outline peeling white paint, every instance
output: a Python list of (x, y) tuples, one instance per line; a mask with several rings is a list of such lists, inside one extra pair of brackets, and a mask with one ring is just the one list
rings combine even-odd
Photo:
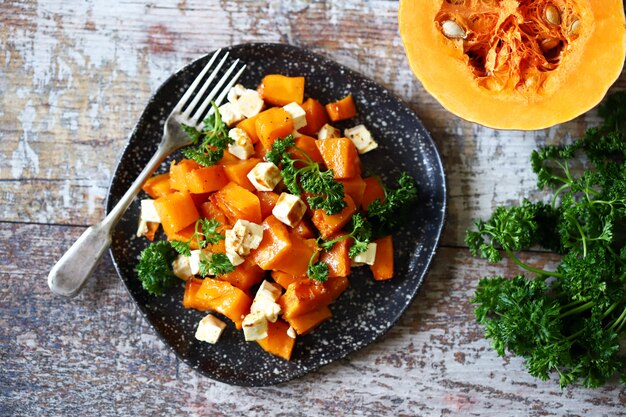
[(18, 120), (21, 124), (23, 133), (18, 145), (17, 149), (13, 152), (11, 160), (11, 174), (15, 179), (22, 177), (24, 172), (27, 167), (32, 167), (32, 170), (36, 175), (39, 171), (39, 158), (37, 154), (29, 144), (30, 136), (36, 136), (37, 134), (33, 129), (33, 124), (36, 117), (36, 111), (30, 99), (25, 108), (18, 114)]

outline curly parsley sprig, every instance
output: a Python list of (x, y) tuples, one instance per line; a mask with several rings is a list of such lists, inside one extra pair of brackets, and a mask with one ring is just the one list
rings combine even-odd
[(369, 220), (374, 224), (376, 229), (380, 235), (389, 233), (389, 231), (398, 227), (405, 221), (408, 208), (414, 204), (417, 200), (417, 186), (415, 180), (406, 172), (402, 172), (397, 181), (398, 187), (394, 189), (382, 185), (384, 190), (385, 196), (384, 200), (378, 199), (372, 202), (367, 209), (367, 215)]
[(180, 125), (185, 132), (192, 140), (193, 144), (200, 144), (196, 147), (189, 147), (185, 148), (181, 151), (185, 157), (194, 161), (203, 166), (210, 166), (214, 165), (223, 158), (225, 148), (234, 141), (228, 135), (229, 130), (227, 125), (223, 121), (216, 105), (212, 103), (214, 113), (203, 120), (203, 129), (199, 132), (195, 127), (182, 124)]
[[(620, 341), (626, 334), (626, 124), (626, 91), (610, 96), (598, 112), (605, 119), (602, 125), (588, 130), (583, 138), (564, 146), (545, 146), (531, 155), (532, 168), (538, 177), (538, 187), (552, 189), (553, 195), (548, 204), (525, 201), (519, 206), (496, 208), (490, 219), (476, 222), (476, 231), (468, 231), (466, 241), (471, 252), (492, 262), (500, 262), (503, 252), (515, 263), (530, 274), (529, 278), (519, 275), (510, 280), (500, 277), (487, 277), (480, 280), (473, 300), (477, 319), (485, 328), (485, 336), (490, 339), (497, 353), (503, 357), (507, 351), (524, 357), (530, 374), (546, 381), (554, 371), (558, 376), (561, 388), (580, 380), (585, 387), (598, 387), (618, 374), (626, 385), (626, 358), (621, 350)], [(539, 246), (563, 256), (555, 269), (520, 261), (516, 252)]]
[[(266, 156), (267, 160), (280, 167), (283, 181), (291, 194), (299, 195), (306, 192), (309, 205), (312, 209), (322, 209), (329, 215), (339, 213), (346, 205), (344, 198), (344, 185), (334, 180), (332, 170), (323, 171), (319, 163), (313, 161), (307, 153), (295, 146), (295, 140), (291, 134), (283, 139), (276, 139)], [(296, 149), (304, 158), (294, 158), (289, 151), (289, 147)], [(299, 169), (295, 164), (302, 165)]]
[(173, 248), (182, 255), (191, 256), (191, 242), (195, 241), (197, 245), (200, 249), (206, 248), (208, 244), (216, 244), (225, 239), (224, 235), (218, 230), (221, 226), (220, 222), (214, 219), (209, 219), (203, 218), (197, 220), (195, 224), (194, 234), (192, 236), (189, 241), (186, 242), (175, 240), (171, 242)]

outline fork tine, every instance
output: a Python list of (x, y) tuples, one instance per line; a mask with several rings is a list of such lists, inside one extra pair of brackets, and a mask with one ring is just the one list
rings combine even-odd
[(192, 125), (198, 125), (201, 118), (206, 109), (215, 96), (220, 90), (222, 86), (226, 81), (235, 68), (239, 61), (237, 58), (222, 77), (214, 87), (190, 120)]
[[(220, 106), (223, 100), (229, 91), (232, 87), (237, 81), (247, 66), (244, 64), (242, 67), (235, 75), (226, 85), (222, 90), (222, 91), (214, 101), (217, 106)], [(208, 116), (214, 113), (215, 109), (211, 107), (206, 115)]]
[(195, 89), (200, 82), (211, 67), (217, 57), (221, 51), (220, 47), (213, 55), (207, 64), (196, 78), (188, 88), (182, 97), (179, 101), (174, 109), (175, 112), (180, 112), (193, 93)]
[(194, 98), (187, 108), (182, 114), (183, 117), (187, 118), (190, 116), (205, 92), (208, 88), (220, 69), (221, 69), (227, 58), (228, 58), (229, 53), (228, 51), (220, 61), (216, 67), (211, 73), (208, 78), (202, 86), (200, 90), (194, 93), (195, 97)]

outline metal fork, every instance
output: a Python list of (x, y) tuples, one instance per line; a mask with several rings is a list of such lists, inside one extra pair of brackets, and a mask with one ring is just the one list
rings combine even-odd
[(203, 101), (199, 104), (207, 90), (226, 61), (228, 53), (223, 56), (199, 89), (198, 88), (207, 73), (212, 67), (222, 50), (218, 50), (213, 54), (208, 63), (189, 87), (165, 121), (162, 139), (155, 153), (139, 175), (120, 200), (103, 221), (88, 228), (52, 268), (48, 276), (48, 284), (53, 293), (71, 298), (79, 292), (112, 241), (111, 232), (138, 193), (142, 185), (168, 155), (180, 148), (191, 144), (190, 137), (181, 129), (181, 123), (200, 129), (205, 114), (210, 116), (214, 111), (213, 106), (207, 110), (213, 100), (219, 106), (245, 68), (245, 64), (231, 77), (240, 60), (233, 62)]

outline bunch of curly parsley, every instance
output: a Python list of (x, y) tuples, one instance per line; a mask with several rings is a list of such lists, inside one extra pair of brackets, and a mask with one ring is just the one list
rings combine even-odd
[[(491, 340), (498, 354), (504, 356), (506, 351), (524, 357), (530, 374), (545, 381), (555, 372), (562, 388), (580, 380), (585, 387), (598, 387), (618, 375), (626, 385), (626, 358), (620, 350), (620, 341), (626, 330), (626, 93), (622, 92), (609, 97), (598, 112), (604, 119), (603, 125), (587, 130), (585, 137), (565, 146), (548, 146), (533, 152), (531, 158), (533, 171), (538, 175), (538, 188), (550, 188), (554, 194), (548, 204), (525, 201), (519, 206), (497, 208), (488, 221), (477, 221), (475, 231), (467, 231), (466, 241), (472, 253), (493, 262), (501, 261), (503, 252), (528, 274), (511, 278), (495, 277), (481, 279), (473, 300), (477, 319), (485, 328), (485, 336)], [(548, 270), (522, 262), (515, 252), (540, 247), (561, 255), (560, 264), (554, 269)]]

